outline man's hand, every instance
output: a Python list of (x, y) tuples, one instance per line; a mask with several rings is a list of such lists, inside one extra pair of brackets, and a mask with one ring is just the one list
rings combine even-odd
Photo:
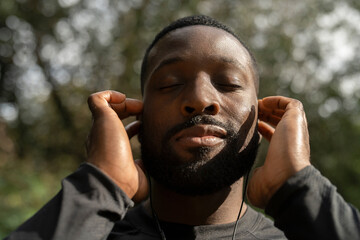
[(141, 114), (143, 105), (141, 101), (134, 99), (127, 98), (124, 94), (113, 91), (105, 91), (93, 94), (88, 99), (88, 104), (93, 116), (93, 123), (89, 138), (88, 147), (88, 161), (98, 167), (106, 174), (131, 198), (136, 202), (145, 199), (148, 193), (148, 186), (147, 179), (143, 171), (138, 164), (134, 162), (129, 139), (133, 136), (137, 134), (140, 124), (139, 120), (128, 125), (125, 129), (121, 119)]
[(310, 164), (310, 155), (309, 138), (306, 117), (301, 102), (293, 99), (282, 97), (267, 97), (259, 101), (259, 120), (258, 129), (262, 136), (267, 139), (270, 143), (264, 165), (256, 169), (249, 183), (248, 192), (247, 192), (249, 201), (256, 207), (265, 208), (269, 200), (274, 194), (285, 182), (285, 181), (296, 173)]

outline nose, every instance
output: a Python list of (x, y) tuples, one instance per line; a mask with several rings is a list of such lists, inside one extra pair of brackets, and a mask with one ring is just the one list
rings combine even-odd
[(206, 74), (199, 74), (194, 80), (184, 91), (183, 100), (181, 106), (181, 110), (182, 114), (186, 117), (193, 116), (201, 114), (215, 115), (219, 112), (220, 108), (219, 102), (217, 97), (217, 93), (209, 78)]

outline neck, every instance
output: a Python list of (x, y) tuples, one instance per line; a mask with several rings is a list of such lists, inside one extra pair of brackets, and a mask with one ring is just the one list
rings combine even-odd
[[(229, 187), (213, 194), (202, 196), (188, 196), (179, 194), (163, 186), (152, 179), (152, 195), (153, 207), (159, 219), (165, 221), (190, 225), (207, 225), (231, 223), (236, 221), (240, 208), (241, 203), (243, 199), (242, 193), (243, 187), (243, 178), (242, 178)], [(146, 209), (151, 212), (150, 200), (146, 200), (145, 205)], [(239, 217), (243, 215), (246, 210), (245, 204)]]

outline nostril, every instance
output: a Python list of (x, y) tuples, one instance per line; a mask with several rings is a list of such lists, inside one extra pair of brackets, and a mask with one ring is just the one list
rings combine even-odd
[(207, 107), (206, 106), (205, 111), (209, 112), (213, 112), (215, 109), (214, 105), (211, 105)]
[(185, 110), (187, 113), (193, 113), (195, 109), (196, 108), (194, 108), (187, 106), (186, 105)]

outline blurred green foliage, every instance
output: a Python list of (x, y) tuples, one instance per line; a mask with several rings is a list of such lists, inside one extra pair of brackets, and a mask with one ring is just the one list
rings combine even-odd
[[(360, 5), (359, 1), (311, 0), (298, 1), (260, 0), (231, 1), (199, 0), (190, 1), (138, 0), (0, 0), (0, 237), (3, 237), (36, 211), (60, 189), (60, 180), (73, 171), (86, 158), (84, 145), (91, 122), (91, 116), (87, 108), (86, 98), (90, 93), (106, 89), (114, 89), (125, 93), (130, 97), (141, 98), (139, 88), (139, 74), (142, 57), (147, 46), (158, 31), (166, 24), (180, 17), (195, 14), (203, 14), (212, 16), (233, 28), (254, 52), (261, 72), (261, 84), (260, 97), (271, 95), (282, 95), (297, 98), (303, 102), (308, 118), (311, 141), (313, 164), (336, 185), (345, 199), (360, 208), (360, 150), (359, 146), (360, 128), (359, 100), (360, 96)], [(259, 155), (259, 163), (265, 158), (265, 143)], [(133, 140), (135, 156), (139, 156), (137, 141)]]

